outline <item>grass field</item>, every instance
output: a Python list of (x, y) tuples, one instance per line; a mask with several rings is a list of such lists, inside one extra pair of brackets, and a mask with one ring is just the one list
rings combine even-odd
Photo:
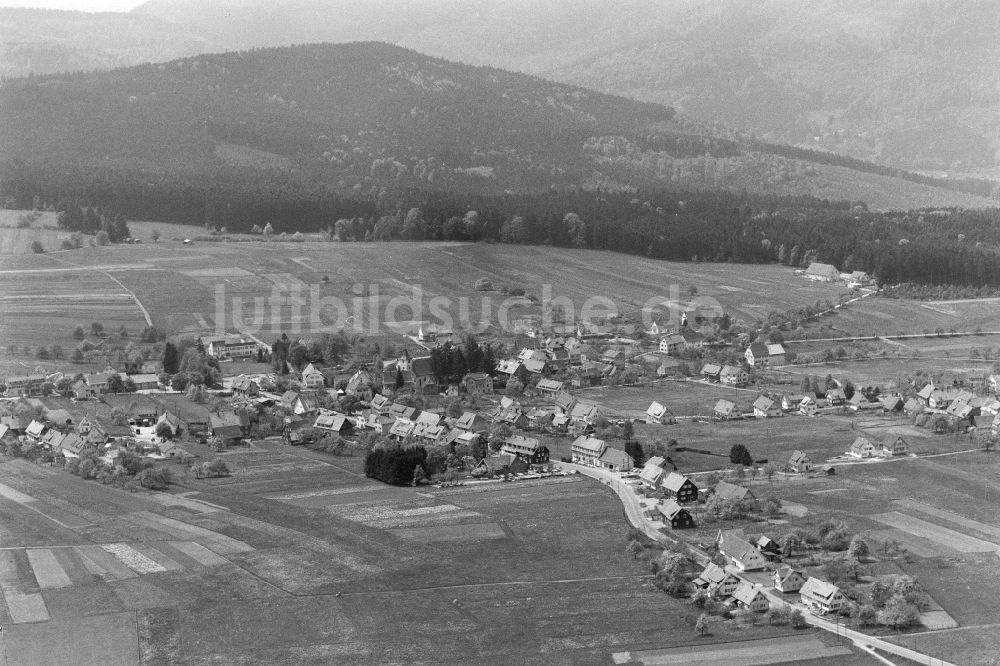
[(609, 663), (611, 653), (660, 649), (709, 642), (771, 638), (793, 634), (787, 627), (714, 625), (710, 638), (696, 637), (690, 607), (653, 589), (646, 568), (625, 552), (625, 522), (618, 499), (606, 488), (588, 479), (574, 478), (547, 485), (492, 484), (438, 490), (387, 487), (358, 476), (359, 458), (329, 458), (306, 450), (276, 448), (226, 454), (236, 473), (225, 479), (180, 478), (184, 497), (125, 493), (21, 461), (0, 459), (0, 624), (7, 663), (79, 663), (305, 663)]
[[(860, 336), (932, 333), (940, 327), (947, 332), (953, 329), (960, 332), (974, 332), (977, 328), (986, 331), (1000, 331), (1000, 309), (996, 306), (1000, 300), (993, 298), (947, 301), (920, 301), (885, 298), (874, 296), (824, 316), (806, 326), (806, 330), (817, 330), (828, 325), (833, 329), (828, 337), (840, 335), (855, 335)], [(911, 340), (903, 340), (907, 344), (911, 344)]]
[(0, 209), (0, 263), (5, 255), (33, 255), (32, 243), (38, 240), (46, 251), (59, 250), (62, 240), (70, 238), (70, 232), (56, 229), (56, 212), (38, 212), (36, 219), (32, 220), (28, 228), (17, 228), (19, 219), (30, 213), (25, 211)]

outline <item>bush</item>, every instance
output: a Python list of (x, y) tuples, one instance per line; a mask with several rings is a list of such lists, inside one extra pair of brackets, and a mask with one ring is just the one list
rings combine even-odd
[(796, 629), (806, 628), (808, 624), (802, 612), (798, 609), (793, 609), (789, 616), (789, 621), (792, 627)]
[(365, 475), (392, 485), (409, 485), (413, 483), (415, 469), (419, 466), (423, 467), (426, 460), (426, 448), (420, 447), (404, 448), (398, 445), (392, 445), (375, 448), (366, 455), (365, 462)]
[(42, 244), (39, 240), (34, 240), (30, 246), (31, 251), (36, 254), (40, 254), (46, 252)]
[(160, 490), (165, 489), (170, 482), (171, 478), (169, 470), (161, 467), (149, 468), (144, 469), (138, 474), (137, 479), (140, 485), (144, 488), (155, 490)]

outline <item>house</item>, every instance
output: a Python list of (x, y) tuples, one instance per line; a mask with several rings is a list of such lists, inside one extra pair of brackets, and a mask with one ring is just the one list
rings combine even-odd
[(925, 408), (925, 403), (921, 401), (918, 397), (911, 397), (904, 403), (903, 410), (906, 414), (911, 416), (922, 413)]
[(82, 379), (75, 382), (72, 386), (73, 397), (77, 400), (86, 400), (91, 399), (95, 396), (95, 392), (91, 386), (87, 382)]
[(869, 284), (873, 281), (865, 271), (854, 271), (849, 274), (847, 281), (848, 287), (853, 288), (864, 286)]
[(241, 415), (231, 411), (217, 413), (209, 413), (211, 432), (213, 436), (218, 438), (227, 446), (239, 443), (242, 439), (248, 426), (248, 421)]
[(695, 588), (704, 590), (713, 596), (724, 598), (730, 597), (742, 580), (736, 573), (728, 568), (723, 568), (709, 561), (704, 570), (691, 582)]
[(603, 378), (603, 372), (602, 367), (596, 364), (586, 364), (574, 369), (571, 373), (571, 385), (576, 388), (583, 388), (597, 386), (601, 385)]
[(733, 533), (720, 531), (717, 536), (716, 543), (720, 553), (730, 561), (736, 569), (742, 572), (760, 570), (764, 569), (767, 564), (767, 560), (761, 552), (747, 541)]
[(574, 440), (571, 445), (572, 462), (593, 466), (598, 466), (598, 462), (607, 447), (605, 441), (585, 435), (581, 435)]
[(729, 483), (725, 481), (719, 481), (713, 489), (714, 494), (724, 499), (735, 501), (754, 500), (756, 499), (752, 491), (745, 487)]
[(870, 458), (876, 456), (876, 449), (874, 445), (869, 439), (859, 436), (854, 441), (847, 452), (848, 455), (858, 458)]
[(459, 418), (454, 421), (454, 427), (464, 431), (471, 431), (475, 425), (477, 416), (475, 412), (465, 411)]
[(67, 436), (58, 430), (50, 429), (41, 437), (40, 442), (51, 450), (58, 451), (60, 443)]
[(171, 441), (168, 441), (157, 444), (158, 452), (165, 458), (176, 458), (180, 459), (191, 454), (185, 449), (181, 447), (176, 443)]
[(45, 423), (33, 419), (25, 430), (25, 434), (29, 437), (36, 440), (40, 440), (46, 429)]
[(958, 395), (960, 392), (956, 389), (949, 388), (942, 390), (934, 390), (931, 394), (928, 400), (928, 406), (933, 409), (946, 410)]
[(389, 414), (392, 403), (388, 398), (380, 394), (374, 394), (369, 402), (370, 409), (377, 414)]
[(782, 396), (781, 403), (782, 410), (787, 412), (794, 411), (798, 411), (803, 398), (803, 396), (798, 394), (786, 394)]
[(720, 374), (722, 369), (720, 365), (710, 363), (706, 363), (702, 368), (700, 374), (702, 379), (715, 382), (719, 381)]
[(767, 595), (763, 591), (760, 585), (743, 580), (732, 594), (732, 599), (735, 605), (743, 609), (749, 610), (753, 612), (765, 612), (769, 609), (770, 605)]
[(754, 416), (758, 418), (778, 417), (783, 415), (781, 408), (776, 402), (763, 394), (757, 398), (753, 404)]
[(742, 418), (742, 415), (739, 411), (734, 403), (725, 399), (720, 399), (715, 406), (713, 414), (713, 418), (720, 420), (732, 420)]
[(282, 394), (280, 400), (281, 406), (290, 411), (294, 409), (299, 396), (298, 391), (288, 390)]
[(570, 414), (577, 401), (566, 391), (562, 391), (554, 396), (554, 404), (556, 408), (564, 414)]
[(851, 398), (846, 401), (847, 407), (853, 411), (867, 411), (875, 409), (879, 409), (883, 406), (881, 401), (875, 402), (870, 401), (868, 397), (860, 391), (855, 391)]
[(805, 271), (805, 275), (809, 280), (824, 282), (833, 282), (840, 281), (841, 277), (839, 272), (833, 265), (816, 262), (812, 262)]
[(881, 454), (885, 457), (907, 455), (909, 451), (908, 443), (900, 436), (896, 435), (889, 435), (881, 440)]
[(10, 397), (22, 396), (24, 397), (41, 395), (41, 389), (46, 380), (45, 376), (40, 374), (17, 376), (8, 376), (3, 383), (6, 385), (6, 395)]
[(324, 431), (334, 433), (341, 434), (349, 432), (353, 429), (353, 424), (347, 415), (336, 412), (322, 410), (313, 423), (313, 428)]
[(108, 389), (110, 378), (117, 373), (112, 373), (100, 373), (84, 374), (84, 380), (90, 387), (94, 394), (100, 394), (108, 392)]
[(413, 407), (398, 403), (393, 403), (389, 409), (388, 414), (398, 420), (412, 421), (417, 409)]
[(787, 364), (786, 357), (786, 352), (783, 346), (779, 343), (768, 343), (766, 345), (768, 357), (768, 365), (771, 367), (775, 367), (782, 366)]
[(592, 403), (577, 402), (574, 406), (569, 415), (571, 420), (577, 423), (585, 423), (592, 426), (600, 416), (600, 412), (598, 406)]
[(979, 408), (964, 402), (954, 401), (946, 408), (946, 413), (954, 417), (960, 422), (965, 422), (966, 425), (971, 423), (971, 419), (979, 414)]
[(1000, 393), (1000, 374), (992, 373), (987, 380), (987, 384), (990, 390), (995, 394)]
[(811, 461), (805, 453), (799, 450), (795, 450), (791, 456), (788, 463), (788, 468), (793, 472), (798, 473), (802, 473), (811, 471), (813, 467)]
[(897, 394), (887, 394), (879, 397), (879, 402), (884, 413), (885, 412), (897, 412), (904, 408), (904, 402), (901, 396)]
[(381, 414), (374, 411), (369, 411), (356, 420), (357, 426), (374, 432), (380, 435), (387, 434), (397, 419), (387, 414)]
[(462, 385), (466, 393), (473, 395), (480, 395), (493, 394), (493, 379), (488, 373), (469, 373), (464, 376), (462, 380)]
[(647, 424), (664, 424), (675, 423), (674, 416), (665, 406), (658, 402), (653, 401), (646, 411), (646, 415), (645, 420)]
[(309, 363), (303, 370), (301, 374), (301, 381), (306, 388), (312, 390), (317, 390), (325, 387), (326, 380), (324, 375), (313, 363)]
[(671, 355), (677, 355), (684, 346), (686, 344), (684, 338), (678, 334), (668, 334), (660, 339), (658, 348), (661, 353)]
[(815, 614), (823, 614), (831, 612), (837, 612), (849, 606), (849, 601), (836, 585), (810, 576), (799, 590), (801, 602), (805, 605)]
[(668, 499), (657, 506), (657, 510), (662, 517), (664, 523), (668, 525), (673, 529), (680, 529), (693, 528), (695, 525), (692, 517), (688, 511), (682, 507), (674, 499)]
[(787, 565), (782, 565), (777, 568), (774, 573), (774, 588), (783, 593), (798, 592), (807, 580), (802, 572)]
[(928, 383), (928, 384), (921, 388), (915, 396), (925, 405), (929, 406), (930, 399), (932, 395), (936, 389), (932, 383)]
[(622, 472), (630, 471), (634, 466), (634, 462), (631, 456), (626, 453), (622, 450), (610, 447), (607, 447), (598, 459), (596, 466), (613, 471)]
[(86, 446), (89, 445), (87, 441), (76, 433), (70, 432), (59, 443), (59, 452), (67, 458), (78, 457)]
[(232, 387), (233, 395), (237, 397), (250, 398), (256, 397), (260, 392), (260, 385), (253, 379), (244, 375), (241, 375), (232, 381)]
[(220, 360), (249, 359), (253, 358), (261, 346), (255, 341), (246, 339), (236, 335), (227, 334), (219, 336), (207, 336), (199, 338), (207, 354)]
[(668, 496), (674, 499), (680, 504), (684, 504), (697, 501), (698, 495), (698, 488), (689, 478), (671, 470), (661, 482), (661, 486)]
[(769, 537), (765, 535), (761, 535), (754, 544), (757, 548), (765, 557), (770, 562), (780, 560), (782, 552), (779, 544)]
[(826, 389), (825, 398), (830, 406), (838, 406), (846, 404), (846, 395), (843, 389), (839, 387)]
[(607, 364), (613, 364), (621, 362), (624, 362), (625, 358), (623, 353), (616, 349), (609, 349), (600, 356), (600, 361)]
[(804, 415), (809, 416), (815, 416), (818, 412), (819, 405), (817, 401), (813, 396), (807, 395), (802, 400), (799, 405), (799, 412)]
[(297, 415), (308, 414), (316, 411), (319, 406), (319, 400), (316, 394), (310, 393), (301, 393), (296, 396), (292, 406), (292, 412)]
[(550, 371), (547, 363), (547, 359), (541, 360), (532, 358), (522, 362), (525, 369), (528, 375), (539, 375), (546, 374)]
[(667, 474), (665, 467), (666, 461), (661, 456), (652, 456), (645, 464), (639, 474), (639, 478), (642, 485), (651, 490), (658, 488)]
[(548, 448), (540, 444), (538, 439), (517, 435), (511, 435), (507, 437), (500, 450), (500, 454), (510, 455), (522, 458), (530, 465), (535, 464), (540, 464), (548, 462), (550, 457)]
[(389, 431), (389, 437), (401, 441), (411, 437), (416, 427), (416, 423), (408, 420), (396, 420), (391, 427)]
[(372, 373), (365, 369), (359, 369), (348, 381), (345, 387), (345, 394), (359, 397), (365, 400), (370, 400), (374, 394), (376, 382), (375, 378)]
[(519, 360), (513, 359), (508, 360), (502, 360), (498, 362), (496, 370), (497, 374), (503, 377), (507, 383), (512, 379), (517, 378), (522, 384), (526, 383), (528, 372), (527, 368)]
[(565, 384), (563, 382), (550, 379), (540, 379), (536, 386), (537, 390), (544, 396), (554, 396), (562, 392)]
[(131, 381), (137, 391), (150, 390), (156, 390), (159, 386), (159, 378), (157, 374), (141, 373), (128, 375), (127, 379)]
[(725, 365), (721, 370), (719, 374), (719, 382), (725, 385), (736, 387), (743, 387), (747, 385), (749, 380), (749, 376), (747, 372), (738, 366)]
[(537, 407), (533, 407), (525, 414), (531, 427), (541, 430), (549, 426), (554, 416), (553, 410)]
[(210, 421), (209, 410), (202, 405), (193, 402), (187, 399), (182, 395), (158, 394), (155, 399), (164, 411), (169, 411), (183, 424), (186, 431), (193, 436), (199, 436), (209, 432)]
[(745, 351), (744, 357), (745, 357), (749, 366), (756, 368), (766, 368), (769, 363), (769, 356), (766, 345), (761, 342), (752, 342)]
[(161, 424), (166, 424), (170, 429), (171, 436), (176, 437), (181, 431), (181, 427), (182, 425), (180, 419), (172, 413), (168, 411), (164, 411), (156, 422), (155, 426), (158, 430)]

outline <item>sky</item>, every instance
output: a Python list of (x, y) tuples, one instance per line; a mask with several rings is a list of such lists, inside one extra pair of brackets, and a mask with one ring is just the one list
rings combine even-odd
[(128, 11), (142, 4), (144, 0), (0, 0), (0, 7), (26, 7), (50, 9), (73, 10), (92, 12)]

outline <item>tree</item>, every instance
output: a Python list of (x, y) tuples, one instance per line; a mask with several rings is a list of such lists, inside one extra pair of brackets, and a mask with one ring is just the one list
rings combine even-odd
[(626, 548), (626, 552), (634, 557), (632, 559), (638, 559), (639, 555), (641, 555), (644, 550), (643, 546), (637, 539), (633, 539), (628, 542)]
[(879, 623), (897, 629), (904, 628), (917, 622), (919, 615), (919, 610), (914, 604), (907, 602), (905, 598), (897, 595), (892, 597), (888, 602), (883, 609), (878, 612), (877, 618)]
[(852, 617), (860, 628), (875, 625), (878, 619), (878, 611), (870, 604), (858, 604), (852, 608)]
[(137, 476), (137, 480), (142, 487), (153, 490), (162, 490), (167, 487), (171, 479), (171, 475), (168, 469), (161, 467), (155, 468), (147, 468), (140, 471)]
[(762, 509), (765, 515), (770, 516), (775, 516), (781, 513), (782, 503), (778, 497), (770, 496), (765, 499), (763, 503)]
[(858, 561), (869, 556), (870, 550), (868, 543), (859, 535), (855, 535), (852, 539), (847, 553), (853, 558)]
[(154, 242), (158, 242), (158, 241), (161, 237), (161, 233), (159, 229), (158, 228), (154, 228), (151, 233), (151, 237)]
[(121, 393), (125, 392), (124, 380), (116, 373), (112, 373), (108, 378), (107, 389), (109, 393)]
[(74, 363), (82, 363), (84, 360), (84, 355), (83, 351), (79, 348), (75, 348), (71, 354), (70, 360)]
[(645, 455), (641, 443), (636, 440), (630, 440), (626, 441), (624, 447), (625, 451), (632, 459), (635, 467), (642, 467), (645, 462)]
[(110, 244), (109, 234), (103, 229), (98, 231), (95, 237), (95, 241), (98, 246), (106, 246)]
[(104, 327), (102, 323), (98, 322), (91, 322), (91, 331), (93, 336), (100, 338), (104, 337)]
[(79, 324), (75, 326), (73, 333), (73, 337), (75, 340), (82, 341), (86, 337), (84, 329), (82, 325)]
[(225, 461), (219, 458), (215, 458), (211, 461), (207, 461), (202, 464), (202, 471), (205, 476), (214, 476), (219, 477), (229, 475), (230, 471), (228, 466)]
[(162, 439), (169, 440), (173, 438), (173, 431), (170, 425), (165, 422), (161, 422), (163, 423), (158, 424), (155, 430), (155, 434)]
[(789, 532), (779, 539), (783, 554), (788, 558), (794, 554), (795, 549), (801, 545), (802, 541), (801, 537), (796, 532)]
[(753, 459), (749, 451), (745, 445), (741, 443), (736, 443), (731, 447), (729, 455), (730, 460), (733, 464), (747, 466), (753, 466)]
[(707, 613), (701, 613), (697, 619), (695, 625), (695, 630), (699, 635), (704, 636), (708, 633), (708, 629), (709, 617)]
[(789, 616), (789, 621), (792, 627), (796, 629), (806, 628), (808, 624), (802, 612), (798, 609), (794, 609)]
[(173, 343), (169, 341), (165, 343), (162, 361), (164, 373), (165, 372), (172, 375), (177, 373), (179, 368), (179, 357), (177, 348)]
[(773, 463), (768, 462), (761, 470), (770, 484), (778, 470), (777, 466)]
[(30, 245), (31, 251), (36, 254), (40, 254), (46, 252), (42, 244), (39, 240), (34, 240)]

